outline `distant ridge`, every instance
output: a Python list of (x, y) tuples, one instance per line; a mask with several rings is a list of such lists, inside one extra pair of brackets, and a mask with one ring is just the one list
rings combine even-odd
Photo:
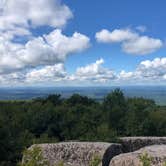
[[(90, 97), (94, 98), (97, 100), (103, 100), (104, 96), (117, 87), (27, 87), (15, 88), (9, 87), (7, 88), (0, 88), (0, 100), (26, 100), (35, 98), (40, 97), (45, 97), (53, 93), (57, 93), (62, 95), (62, 97), (66, 98), (70, 96), (74, 93), (76, 93)], [(152, 99), (159, 105), (166, 105), (166, 86), (123, 86), (121, 87), (120, 87), (123, 91), (126, 97), (142, 97)]]

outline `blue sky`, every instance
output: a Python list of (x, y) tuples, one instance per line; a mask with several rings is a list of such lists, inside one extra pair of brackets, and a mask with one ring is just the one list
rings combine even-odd
[(137, 84), (142, 85), (147, 85), (160, 84), (165, 85), (166, 77), (166, 58), (165, 54), (166, 24), (165, 20), (166, 16), (165, 8), (166, 1), (162, 0), (155, 1), (145, 0), (124, 0), (104, 0), (100, 1), (94, 0), (89, 1), (87, 0), (42, 0), (38, 2), (31, 0), (27, 2), (24, 0), (15, 0), (14, 4), (11, 0), (0, 0), (0, 52), (2, 53), (0, 57), (0, 86), (6, 85), (10, 86), (11, 84), (24, 86), (31, 85), (53, 85), (57, 86), (62, 85), (69, 85), (73, 86), (82, 84), (82, 86), (93, 85), (133, 85)]
[[(84, 65), (88, 62), (92, 62), (101, 57), (105, 58), (105, 66), (107, 66), (119, 70), (125, 69), (128, 70), (133, 70), (138, 64), (141, 61), (148, 59), (152, 60), (156, 57), (165, 57), (165, 48), (151, 54), (142, 56), (135, 56), (126, 54), (121, 51), (119, 46), (115, 44), (113, 45), (97, 43), (94, 37), (96, 32), (100, 31), (102, 29), (107, 29), (111, 30), (129, 27), (134, 28), (138, 26), (146, 26), (147, 30), (144, 34), (165, 40), (166, 36), (166, 22), (164, 21), (166, 17), (165, 7), (166, 5), (166, 1), (162, 0), (157, 1), (147, 0), (148, 1), (140, 0), (124, 0), (126, 1), (118, 0), (104, 0), (100, 1), (94, 0), (90, 1), (86, 0), (82, 1), (83, 0), (72, 0), (70, 1), (66, 0), (65, 3), (70, 7), (74, 14), (74, 20), (70, 21), (65, 30), (66, 34), (72, 34), (75, 30), (82, 33), (88, 35), (91, 39), (93, 46), (90, 50), (79, 55), (80, 61), (72, 57), (69, 58), (68, 66), (67, 68), (69, 71), (74, 68), (78, 65)], [(71, 65), (74, 60), (75, 66)]]

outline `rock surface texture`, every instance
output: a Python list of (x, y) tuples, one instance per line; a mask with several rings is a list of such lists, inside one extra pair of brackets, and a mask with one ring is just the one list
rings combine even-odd
[(111, 160), (110, 165), (111, 166), (143, 166), (143, 164), (140, 159), (140, 156), (147, 154), (149, 156), (145, 158), (148, 159), (150, 159), (150, 166), (165, 166), (166, 162), (166, 145), (151, 145), (153, 146), (148, 146), (140, 149), (140, 150), (134, 152), (121, 154), (116, 156)]
[[(146, 152), (151, 156), (153, 157), (153, 161), (152, 166), (160, 166), (166, 166), (166, 163), (163, 165), (162, 164), (163, 161), (166, 161), (166, 137), (122, 137), (124, 138), (120, 138), (120, 144), (111, 143), (97, 142), (65, 142), (50, 144), (40, 144), (36, 145), (39, 146), (42, 151), (43, 156), (50, 164), (50, 166), (54, 166), (61, 162), (63, 162), (64, 166), (90, 166), (91, 161), (96, 157), (100, 158), (101, 162), (100, 165), (105, 166), (139, 166), (140, 162), (139, 157), (142, 152)], [(29, 148), (33, 148), (34, 145)]]
[(132, 152), (146, 146), (155, 145), (166, 144), (166, 137), (123, 137), (121, 138), (120, 139), (120, 143), (121, 143), (123, 148), (123, 152)]
[(50, 165), (55, 165), (61, 162), (63, 162), (64, 166), (89, 166), (91, 161), (96, 157), (101, 159), (101, 163), (100, 165), (108, 166), (110, 162), (111, 158), (112, 158), (116, 155), (120, 154), (121, 152), (121, 145), (117, 144), (106, 143), (100, 142), (93, 142), (95, 143), (87, 142), (61, 142), (63, 143), (49, 144), (40, 144), (38, 145), (42, 150), (45, 160), (46, 159), (49, 161)]

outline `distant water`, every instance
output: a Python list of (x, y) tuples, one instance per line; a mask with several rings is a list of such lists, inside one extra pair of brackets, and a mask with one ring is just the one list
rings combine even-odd
[[(102, 100), (106, 94), (107, 95), (109, 92), (118, 87), (28, 87), (24, 88), (0, 88), (0, 100), (25, 100), (32, 99), (38, 97), (45, 97), (50, 94), (60, 94), (65, 98), (70, 96), (74, 93), (76, 93), (97, 99), (98, 100)], [(119, 87), (124, 93), (126, 97), (142, 97), (151, 99), (155, 100), (156, 103), (160, 105), (166, 105), (166, 86), (129, 86), (127, 87)]]

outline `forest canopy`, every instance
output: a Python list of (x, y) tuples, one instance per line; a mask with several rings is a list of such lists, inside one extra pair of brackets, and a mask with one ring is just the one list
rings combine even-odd
[(66, 99), (62, 98), (60, 94), (52, 94), (45, 98), (38, 98), (26, 101), (0, 101), (0, 166), (13, 166), (21, 159), (23, 150), (31, 145), (35, 143), (57, 142), (70, 140), (91, 141), (107, 141), (109, 142), (114, 141), (121, 136), (166, 136), (166, 107), (156, 105), (153, 100), (141, 98), (127, 98), (120, 89), (116, 89), (111, 92), (104, 98), (103, 102), (99, 102), (94, 99), (79, 95), (80, 94), (74, 94), (70, 97)]

